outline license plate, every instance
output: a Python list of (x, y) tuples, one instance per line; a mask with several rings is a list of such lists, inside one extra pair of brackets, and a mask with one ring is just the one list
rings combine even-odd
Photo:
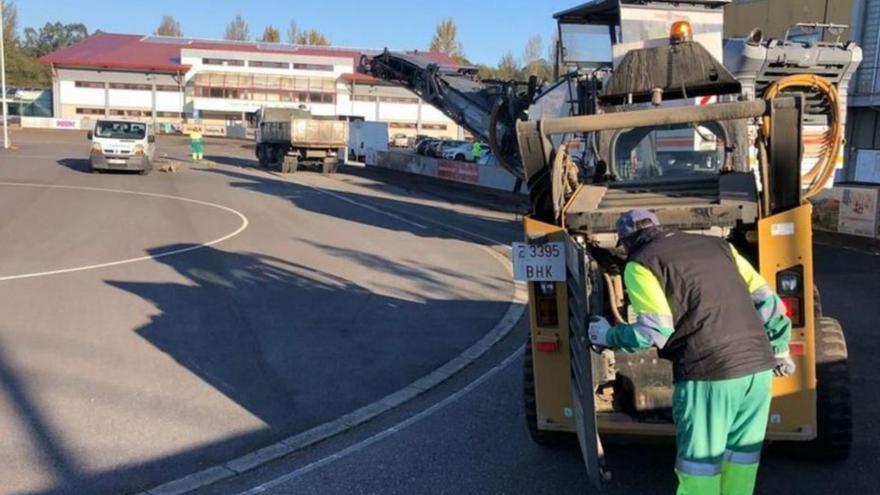
[(566, 280), (565, 259), (565, 246), (563, 242), (554, 242), (535, 244), (517, 242), (512, 244), (512, 257), (514, 276), (514, 280), (535, 282), (542, 281), (560, 282)]
[(123, 159), (109, 159), (107, 160), (108, 164), (117, 165), (125, 165), (127, 160)]

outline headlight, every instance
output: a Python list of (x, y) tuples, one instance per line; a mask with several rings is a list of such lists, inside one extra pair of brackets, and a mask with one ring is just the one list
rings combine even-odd
[(144, 147), (141, 145), (135, 145), (132, 152), (133, 155), (144, 155)]
[(103, 153), (102, 147), (100, 143), (96, 142), (94, 142), (91, 147), (91, 151), (95, 153)]

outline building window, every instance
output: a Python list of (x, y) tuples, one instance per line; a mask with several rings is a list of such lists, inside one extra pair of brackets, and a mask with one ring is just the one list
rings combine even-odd
[(363, 102), (373, 102), (377, 101), (375, 96), (367, 95), (356, 95), (352, 96), (352, 101)]
[(390, 124), (389, 122), (389, 128), (396, 129), (416, 129), (418, 124), (412, 123), (391, 122)]
[(106, 85), (102, 82), (84, 81), (75, 81), (75, 87), (84, 88), (91, 88), (104, 89)]
[(447, 125), (443, 124), (422, 124), (422, 126), (421, 126), (423, 130), (430, 130), (443, 131), (447, 130)]
[(221, 98), (261, 101), (291, 101), (321, 103), (331, 103), (335, 102), (336, 83), (334, 79), (318, 78), (287, 77), (278, 75), (253, 74), (213, 73), (207, 72), (197, 74), (193, 79), (192, 94), (198, 97)]
[(229, 59), (203, 58), (201, 62), (205, 65), (233, 66), (241, 67), (245, 65), (245, 60)]
[(105, 111), (101, 108), (91, 108), (77, 107), (75, 110), (76, 114), (83, 115), (103, 115)]
[(396, 103), (415, 104), (419, 102), (418, 98), (394, 97), (380, 97), (380, 102), (391, 103)]
[(181, 91), (179, 86), (171, 85), (156, 85), (156, 91), (169, 92), (177, 92)]
[(109, 115), (116, 116), (139, 117), (146, 117), (151, 115), (150, 111), (144, 110), (113, 109), (109, 109)]
[(180, 118), (181, 116), (180, 112), (159, 111), (157, 112), (156, 113), (157, 117), (168, 118)]
[(148, 84), (142, 84), (120, 83), (109, 83), (110, 89), (133, 90), (143, 90), (150, 91), (152, 90), (152, 86)]
[(250, 67), (275, 68), (280, 69), (290, 69), (290, 64), (286, 62), (262, 61), (252, 60), (247, 62)]
[(316, 64), (300, 63), (294, 63), (293, 66), (294, 69), (302, 70), (327, 71), (331, 72), (335, 69), (333, 65)]

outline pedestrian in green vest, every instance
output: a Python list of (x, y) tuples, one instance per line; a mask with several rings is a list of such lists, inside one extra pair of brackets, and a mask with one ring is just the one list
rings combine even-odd
[(472, 145), (472, 159), (475, 163), (476, 162), (482, 157), (482, 150), (481, 143), (478, 141), (474, 141)]
[(204, 145), (202, 131), (201, 127), (194, 127), (189, 132), (191, 143), (192, 161), (200, 161), (203, 159)]
[(694, 235), (662, 228), (656, 215), (646, 210), (633, 210), (622, 214), (617, 223), (618, 238), (628, 254), (624, 280), (631, 304), (637, 315), (636, 322), (612, 326), (602, 318), (596, 318), (589, 325), (590, 341), (595, 345), (632, 352), (657, 347), (660, 357), (673, 361), (674, 385), (672, 410), (676, 428), (678, 495), (749, 495), (753, 493), (769, 414), (772, 376), (789, 376), (796, 370), (788, 349), (792, 326), (779, 296), (771, 290), (760, 274), (726, 240), (708, 236)]

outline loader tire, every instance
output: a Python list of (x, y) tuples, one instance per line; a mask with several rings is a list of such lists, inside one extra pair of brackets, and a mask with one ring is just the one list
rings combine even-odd
[(816, 362), (817, 384), (817, 438), (809, 443), (808, 450), (811, 458), (823, 462), (832, 462), (844, 460), (850, 455), (853, 425), (848, 354), (843, 329), (837, 320), (827, 317), (821, 317), (816, 319)]
[(569, 447), (577, 444), (577, 437), (574, 433), (542, 430), (538, 429), (537, 416), (537, 409), (531, 339), (529, 336), (526, 344), (523, 359), (523, 398), (525, 417), (529, 434), (532, 440), (540, 446), (549, 448), (560, 447)]

